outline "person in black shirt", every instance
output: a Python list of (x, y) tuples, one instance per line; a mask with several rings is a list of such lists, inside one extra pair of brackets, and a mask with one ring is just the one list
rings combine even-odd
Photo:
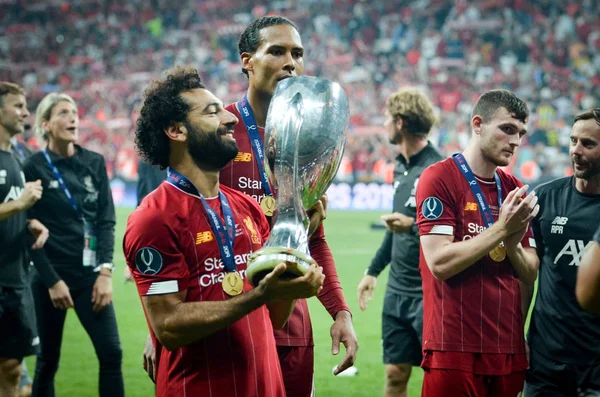
[(376, 278), (390, 262), (391, 268), (384, 303), (382, 321), (383, 345), (383, 357), (386, 375), (385, 396), (405, 396), (412, 366), (419, 366), (422, 360), (421, 343), (423, 316), (421, 277), (418, 269), (419, 261), (419, 237), (416, 222), (416, 203), (415, 196), (418, 180), (423, 170), (444, 158), (426, 138), (435, 121), (433, 108), (428, 98), (416, 89), (403, 89), (389, 96), (386, 105), (386, 119), (385, 126), (388, 132), (390, 143), (398, 145), (400, 153), (394, 172), (394, 190), (393, 213), (382, 217), (388, 230), (380, 247), (358, 286), (358, 299), (361, 310), (365, 310), (368, 302), (372, 298), (376, 285)]
[[(17, 160), (21, 168), (23, 167), (24, 163), (33, 153), (33, 151), (30, 147), (23, 143), (18, 141), (16, 136), (11, 138), (11, 151)], [(25, 361), (22, 361), (22, 367), (21, 376), (19, 384), (19, 397), (29, 397), (31, 394), (33, 381), (31, 378)], [(26, 294), (26, 303), (31, 309), (33, 312), (33, 298), (30, 289), (30, 283), (26, 282), (26, 291), (23, 292)], [(25, 131), (30, 128), (30, 124), (25, 124)], [(36, 316), (32, 313), (32, 317)], [(36, 322), (33, 317), (33, 322)], [(37, 331), (36, 336), (37, 338)]]
[(593, 238), (594, 242), (591, 242), (581, 260), (577, 276), (576, 293), (577, 299), (582, 308), (590, 312), (600, 314), (600, 225)]
[(166, 170), (161, 170), (158, 166), (153, 166), (141, 160), (138, 162), (138, 173), (137, 196), (137, 204), (138, 206), (145, 197), (159, 186), (167, 177)]
[[(532, 223), (540, 264), (537, 294), (527, 338), (530, 350), (530, 367), (527, 373), (525, 392), (526, 397), (545, 396), (584, 396), (600, 394), (600, 316), (584, 312), (577, 302), (575, 291), (577, 272), (585, 247), (591, 241), (600, 221), (600, 109), (594, 109), (576, 116), (572, 129), (569, 150), (574, 170), (574, 175), (549, 182), (536, 188), (540, 210)], [(524, 295), (527, 308), (534, 291), (529, 288)]]
[(41, 198), (43, 189), (40, 181), (26, 183), (19, 163), (11, 151), (11, 138), (23, 132), (26, 119), (29, 115), (23, 90), (13, 83), (0, 82), (0, 396), (16, 396), (21, 372), (21, 364), (24, 357), (35, 353), (37, 342), (32, 308), (29, 302), (29, 292), (27, 288), (29, 265), (26, 246), (33, 243), (33, 248), (41, 248), (48, 237), (48, 231), (38, 220), (27, 220), (27, 210)]
[(112, 284), (115, 214), (104, 158), (99, 154), (85, 149), (75, 144), (78, 137), (78, 114), (76, 105), (72, 98), (65, 94), (51, 93), (39, 103), (36, 113), (35, 124), (36, 133), (48, 141), (47, 148), (28, 159), (24, 168), (27, 180), (41, 179), (45, 194), (29, 211), (45, 223), (50, 231), (50, 237), (44, 249), (47, 259), (51, 265), (52, 272), (35, 276), (32, 285), (41, 345), (41, 350), (38, 355), (33, 388), (33, 396), (54, 396), (54, 379), (58, 366), (66, 309), (73, 307), (91, 339), (98, 357), (100, 370), (99, 385), (99, 396), (124, 396), (123, 379), (121, 369), (122, 355), (114, 308), (112, 302)]

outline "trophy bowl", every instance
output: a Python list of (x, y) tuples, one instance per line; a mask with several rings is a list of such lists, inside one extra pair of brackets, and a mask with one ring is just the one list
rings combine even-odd
[(288, 268), (282, 278), (293, 278), (305, 275), (311, 264), (316, 263), (309, 254), (308, 243), (309, 219), (307, 213), (327, 191), (336, 174), (343, 154), (349, 117), (348, 97), (339, 84), (325, 79), (302, 76), (279, 81), (269, 107), (265, 131), (265, 169), (276, 200), (270, 236), (262, 248), (250, 256), (246, 273), (249, 282), (254, 286), (280, 263), (285, 262)]

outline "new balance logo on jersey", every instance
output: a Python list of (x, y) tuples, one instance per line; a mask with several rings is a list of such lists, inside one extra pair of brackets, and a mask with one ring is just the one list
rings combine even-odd
[(197, 233), (196, 238), (196, 245), (197, 245), (212, 241), (214, 239), (213, 236), (212, 232), (208, 231), (204, 231), (206, 232), (201, 232)]
[(557, 264), (560, 259), (564, 256), (571, 259), (567, 266), (579, 266), (580, 260), (584, 253), (587, 245), (583, 240), (577, 240), (569, 239), (568, 241), (556, 257), (553, 264)]
[(477, 203), (471, 202), (467, 202), (465, 206), (464, 211), (477, 211), (478, 207), (477, 208)]
[(7, 202), (12, 200), (16, 200), (20, 197), (23, 192), (24, 188), (16, 186), (12, 186), (9, 192), (4, 199), (3, 203), (7, 203)]
[(2, 185), (6, 184), (7, 171), (5, 170), (0, 170), (0, 185)]
[(567, 217), (556, 216), (551, 225), (551, 234), (563, 234), (564, 228), (568, 221)]
[(252, 159), (252, 154), (247, 152), (239, 152), (235, 158), (234, 157), (234, 162), (250, 162)]
[(51, 180), (49, 183), (48, 188), (51, 189), (57, 189), (59, 187), (59, 183), (58, 180)]

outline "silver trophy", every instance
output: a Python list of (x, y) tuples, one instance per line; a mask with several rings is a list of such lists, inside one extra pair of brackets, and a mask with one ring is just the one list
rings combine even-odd
[(280, 263), (285, 262), (288, 270), (282, 277), (292, 278), (304, 275), (315, 261), (310, 255), (308, 247), (309, 218), (307, 212), (325, 193), (336, 175), (343, 153), (349, 116), (348, 97), (339, 84), (315, 77), (292, 77), (278, 83), (268, 111), (265, 133), (265, 169), (276, 198), (275, 208), (273, 213), (271, 234), (262, 248), (250, 256), (246, 274), (250, 283), (254, 286)]

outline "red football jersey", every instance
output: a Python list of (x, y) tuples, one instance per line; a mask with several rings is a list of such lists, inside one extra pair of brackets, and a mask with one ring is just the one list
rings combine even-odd
[[(469, 268), (445, 281), (436, 280), (427, 266), (421, 249), (420, 267), (423, 283), (424, 307), (423, 350), (436, 351), (507, 354), (524, 354), (524, 327), (521, 309), (520, 293), (517, 275), (508, 258), (498, 264), (487, 255)], [(475, 198), (468, 184), (451, 157), (427, 168), (422, 174), (416, 196), (419, 231), (420, 235), (437, 234), (454, 236), (454, 241), (461, 241), (472, 238), (483, 232), (486, 227)], [(498, 193), (493, 179), (477, 178), (488, 205), (496, 220), (498, 216)], [(504, 198), (515, 187), (523, 185), (517, 178), (498, 169)], [(524, 247), (536, 247), (530, 228), (521, 242)]]
[[(172, 293), (187, 290), (186, 302), (221, 301), (230, 298), (222, 290), (221, 283), (224, 273), (220, 252), (205, 210), (200, 199), (164, 182), (142, 202), (141, 206), (130, 215), (124, 239), (124, 251), (127, 263), (132, 271), (140, 296)], [(267, 307), (263, 306), (231, 325), (201, 340), (173, 351), (166, 350), (156, 338), (150, 325), (150, 332), (156, 347), (157, 375), (156, 396), (270, 396), (277, 397), (285, 395), (284, 387), (272, 328)], [(249, 255), (261, 247), (269, 233), (269, 224), (257, 204), (242, 194), (226, 187), (220, 189), (228, 199), (235, 221), (234, 256), (238, 271), (244, 278), (244, 292), (252, 288), (244, 276)], [(219, 198), (205, 200), (223, 218)]]
[[(265, 195), (263, 189), (257, 161), (249, 136), (237, 106), (235, 102), (225, 107), (239, 119), (234, 129), (234, 135), (239, 151), (235, 159), (220, 171), (220, 183), (250, 196), (259, 203)], [(332, 316), (341, 310), (349, 310), (344, 299), (332, 255), (325, 240), (325, 235), (322, 223), (309, 240), (309, 249), (311, 255), (323, 269), (325, 276), (324, 287), (318, 297)], [(312, 328), (306, 300), (298, 300), (292, 314), (283, 329), (275, 331), (275, 337), (278, 345), (289, 346), (310, 346), (314, 345), (312, 333)], [(264, 143), (264, 128), (258, 127), (260, 138)]]

